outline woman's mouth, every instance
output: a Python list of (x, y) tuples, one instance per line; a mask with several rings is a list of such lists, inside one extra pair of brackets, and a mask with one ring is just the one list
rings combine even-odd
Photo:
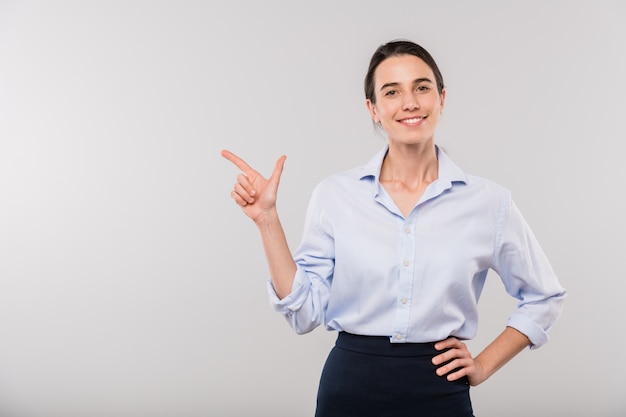
[(421, 124), (423, 120), (424, 120), (428, 117), (426, 116), (422, 116), (424, 117), (415, 117), (407, 118), (399, 120), (400, 123), (406, 125), (411, 126), (415, 126)]

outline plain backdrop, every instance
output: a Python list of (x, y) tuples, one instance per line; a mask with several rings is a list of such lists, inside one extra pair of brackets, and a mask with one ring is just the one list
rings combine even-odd
[[(279, 208), (290, 245), (299, 244), (307, 202), (314, 184), (328, 175), (366, 162), (385, 142), (375, 131), (364, 104), (362, 82), (370, 56), (381, 43), (404, 37), (424, 45), (436, 58), (448, 87), (447, 102), (436, 140), (469, 173), (488, 177), (509, 188), (569, 293), (562, 318), (553, 329), (550, 342), (539, 350), (523, 352), (490, 380), (471, 390), (476, 417), (559, 416), (617, 417), (626, 415), (623, 300), (624, 289), (625, 181), (626, 5), (623, 1), (327, 1), (0, 1), (0, 417), (170, 417), (313, 416), (319, 372), (336, 335), (321, 328), (298, 337), (269, 305), (266, 290), (268, 273), (256, 228), (228, 196), (239, 171), (219, 154), (228, 148), (268, 175), (280, 154), (288, 155), (279, 193)], [(480, 330), (470, 346), (475, 354), (500, 332), (515, 307), (495, 274), (490, 276), (480, 304)]]

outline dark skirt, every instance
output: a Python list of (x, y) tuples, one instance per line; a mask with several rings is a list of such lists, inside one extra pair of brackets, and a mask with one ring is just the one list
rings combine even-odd
[(361, 336), (340, 332), (335, 346), (331, 351), (322, 372), (317, 400), (316, 417), (474, 417), (469, 394), (469, 386), (466, 378), (452, 382), (435, 374), (436, 367), (430, 360), (439, 353), (434, 347), (434, 343), (390, 343), (389, 337)]

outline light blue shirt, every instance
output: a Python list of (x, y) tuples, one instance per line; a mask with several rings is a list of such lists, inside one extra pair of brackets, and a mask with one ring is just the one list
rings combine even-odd
[(430, 184), (408, 217), (404, 217), (379, 181), (382, 162), (387, 150), (386, 146), (367, 164), (329, 177), (319, 183), (314, 190), (308, 207), (302, 242), (294, 254), (297, 270), (290, 294), (280, 301), (269, 281), (268, 288), (271, 302), (274, 308), (285, 316), (297, 334), (307, 333), (323, 323), (327, 329), (363, 335), (388, 336), (393, 343), (440, 341), (452, 335), (462, 340), (475, 337), (478, 322), (477, 305), (489, 268), (500, 276), (507, 293), (519, 300), (517, 310), (509, 317), (507, 325), (517, 329), (530, 339), (532, 349), (547, 343), (547, 333), (560, 315), (566, 294), (535, 237), (511, 198), (509, 191), (491, 181), (465, 173), (438, 147), (438, 179)]

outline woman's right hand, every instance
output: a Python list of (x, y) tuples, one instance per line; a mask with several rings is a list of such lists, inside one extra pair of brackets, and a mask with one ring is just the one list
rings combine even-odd
[(229, 151), (224, 150), (220, 153), (224, 158), (230, 161), (242, 171), (237, 177), (237, 181), (230, 195), (236, 203), (241, 206), (245, 214), (258, 224), (269, 212), (275, 210), (278, 187), (286, 156), (282, 156), (277, 160), (273, 171), (271, 175), (268, 179), (264, 178), (261, 174), (252, 168), (241, 158)]

